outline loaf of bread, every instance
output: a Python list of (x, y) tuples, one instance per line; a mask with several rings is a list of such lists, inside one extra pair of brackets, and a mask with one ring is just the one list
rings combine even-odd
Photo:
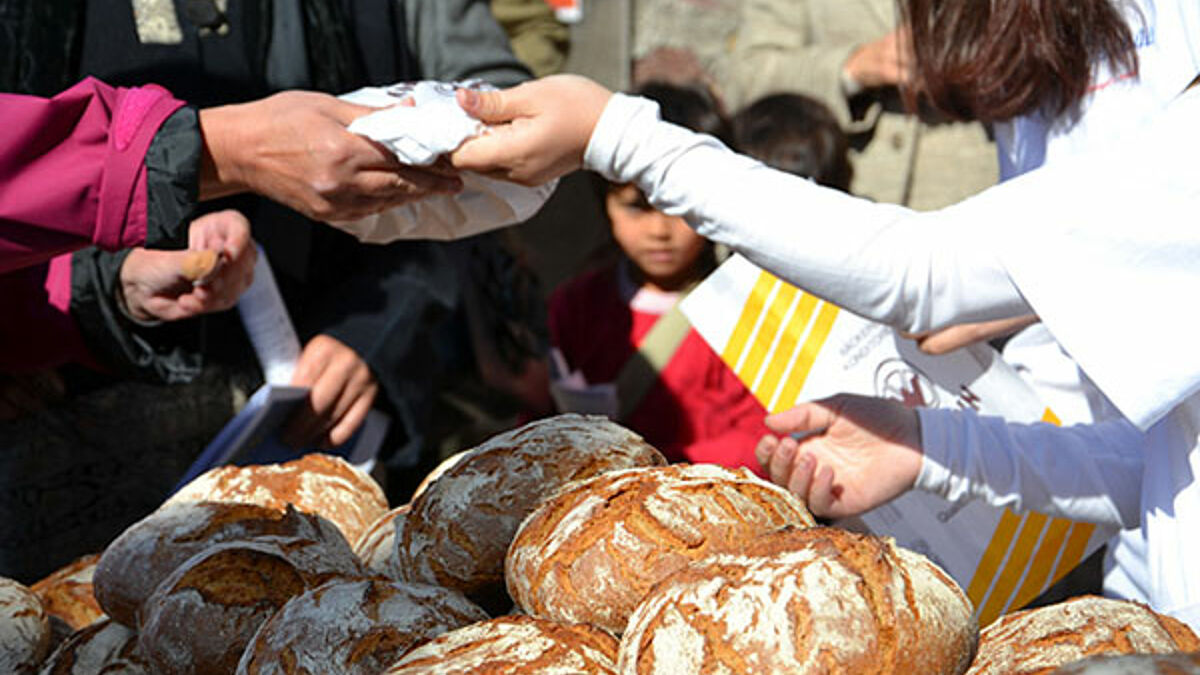
[(391, 559), (394, 552), (395, 533), (401, 528), (410, 509), (410, 505), (406, 504), (395, 508), (380, 517), (368, 528), (354, 545), (354, 551), (370, 573), (385, 576), (391, 575)]
[(411, 651), (386, 671), (386, 675), (553, 675), (570, 673), (574, 675), (616, 675), (617, 641), (608, 633), (584, 624), (566, 624), (520, 615), (499, 617), (452, 631)]
[(243, 467), (229, 466), (215, 468), (194, 479), (168, 500), (167, 504), (203, 501), (233, 502), (257, 504), (282, 511), (289, 502), (301, 511), (320, 515), (338, 527), (348, 542), (356, 542), (368, 526), (389, 510), (386, 498), (380, 486), (368, 475), (336, 456), (313, 453), (296, 460), (280, 464), (256, 465)]
[(970, 670), (971, 675), (1028, 675), (1049, 673), (1059, 667), (1094, 655), (1155, 654), (1200, 650), (1200, 640), (1186, 625), (1171, 617), (1160, 614), (1139, 603), (1092, 596), (1082, 596), (1057, 604), (1008, 614), (982, 630), (978, 655)]
[(109, 619), (105, 618), (76, 632), (56, 648), (42, 667), (41, 675), (93, 675), (103, 672), (108, 672), (105, 668), (123, 660), (133, 664), (140, 662), (136, 652), (137, 638), (135, 631)]
[(0, 577), (0, 673), (24, 674), (33, 672), (46, 656), (49, 650), (51, 635), (48, 617), (39, 598), (32, 590), (13, 580)]
[(136, 626), (136, 612), (163, 579), (185, 561), (213, 545), (223, 542), (261, 539), (287, 541), (292, 546), (319, 550), (322, 559), (340, 562), (343, 574), (359, 574), (357, 559), (337, 528), (319, 516), (299, 512), (290, 507), (279, 510), (258, 505), (229, 502), (183, 502), (165, 505), (130, 527), (106, 548), (98, 563), (94, 578), (95, 594), (101, 605), (114, 620), (131, 627)]
[(695, 560), (711, 553), (738, 550), (746, 541), (788, 525), (809, 526), (815, 523), (801, 500), (787, 491), (760, 479), (745, 469), (732, 470), (713, 465), (671, 465), (613, 472), (565, 486), (557, 495), (545, 501), (524, 521), (507, 555), (506, 575), (509, 594), (530, 615), (558, 621), (588, 623), (620, 635), (629, 616), (652, 585)]
[(457, 592), (445, 588), (375, 579), (331, 581), (295, 597), (261, 627), (239, 662), (238, 675), (307, 675), (313, 673), (332, 675), (377, 675), (409, 650), (446, 632), (488, 618), (484, 611)]
[(477, 599), (503, 590), (504, 556), (518, 526), (540, 501), (568, 481), (586, 478), (611, 470), (665, 464), (663, 456), (634, 433), (604, 418), (567, 414), (539, 420), (490, 439), (451, 464), (414, 501), (402, 532), (397, 533), (392, 569), (394, 578), (455, 588)]
[[(153, 672), (163, 675), (178, 675), (233, 672), (243, 651), (261, 625), (290, 599), (329, 580), (345, 576), (345, 561), (328, 560), (314, 547), (294, 546), (286, 540), (279, 542), (256, 540), (216, 544), (187, 560), (163, 580), (139, 610), (138, 648)], [(357, 571), (362, 572), (351, 552)]]
[(900, 675), (959, 674), (966, 670), (974, 652), (978, 633), (969, 601), (954, 581), (932, 562), (885, 539), (832, 528), (791, 528), (757, 538), (738, 552), (718, 554), (701, 559), (659, 583), (633, 613), (621, 643), (617, 669), (624, 674), (754, 673), (758, 674), (893, 673)]
[(104, 618), (105, 614), (94, 595), (93, 586), (93, 577), (100, 554), (92, 554), (78, 559), (32, 585), (30, 588), (39, 596), (51, 622), (59, 622), (71, 632), (84, 628)]
[(1072, 663), (1053, 671), (1053, 675), (1200, 675), (1200, 653), (1178, 653), (1176, 654), (1145, 654), (1114, 656), (1096, 656)]
[(414, 500), (421, 494), (438, 478), (470, 453), (470, 450), (464, 450), (453, 454), (442, 461), (422, 479), (415, 489), (409, 501)]

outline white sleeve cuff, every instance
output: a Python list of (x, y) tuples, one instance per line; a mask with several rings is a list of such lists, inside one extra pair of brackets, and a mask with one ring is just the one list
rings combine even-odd
[(962, 457), (952, 458), (953, 453), (962, 449), (964, 445), (961, 441), (961, 428), (954, 422), (958, 411), (942, 409), (921, 408), (917, 410), (919, 420), (923, 455), (921, 468), (915, 483), (914, 487), (923, 491), (945, 497), (950, 491), (954, 476), (952, 467), (962, 465)]
[(659, 109), (657, 104), (647, 99), (616, 93), (610, 99), (596, 124), (585, 151), (583, 161), (584, 168), (595, 171), (609, 180), (626, 183), (629, 179), (618, 176), (617, 161), (618, 151), (623, 140), (627, 140), (631, 129), (636, 129), (640, 118), (646, 118), (646, 122), (642, 122), (643, 126), (648, 122), (653, 130), (653, 123), (659, 120)]

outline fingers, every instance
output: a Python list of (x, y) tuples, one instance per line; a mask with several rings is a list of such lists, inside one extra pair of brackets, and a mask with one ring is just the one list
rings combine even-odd
[(321, 335), (311, 340), (302, 353), (292, 383), (297, 386), (308, 386), (311, 390), (304, 407), (293, 416), (280, 438), (287, 444), (295, 448), (314, 447), (333, 447), (344, 442), (358, 429), (374, 402), (378, 386), (369, 368), (353, 350), (333, 338)]
[(457, 101), (462, 109), (471, 116), (486, 123), (493, 124), (501, 123), (510, 121), (518, 115), (518, 106), (515, 101), (516, 97), (512, 92), (521, 90), (519, 86), (511, 90), (493, 91), (478, 91), (471, 89), (459, 89), (456, 93)]
[(824, 403), (804, 403), (787, 410), (767, 416), (764, 421), (767, 427), (772, 431), (778, 434), (784, 434), (809, 433), (819, 431), (831, 425), (836, 416)]
[(805, 494), (805, 500), (811, 512), (820, 516), (837, 516), (838, 497), (834, 485), (834, 470), (828, 466), (821, 466), (812, 473), (811, 480), (808, 484)]

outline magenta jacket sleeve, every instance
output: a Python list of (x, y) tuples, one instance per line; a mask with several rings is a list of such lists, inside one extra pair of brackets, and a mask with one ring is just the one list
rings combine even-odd
[(140, 245), (145, 241), (147, 220), (145, 153), (163, 121), (184, 104), (156, 85), (129, 89), (111, 87), (91, 77), (50, 99), (14, 94), (0, 94), (0, 237), (0, 273), (42, 263), (58, 254), (91, 245), (110, 250)]

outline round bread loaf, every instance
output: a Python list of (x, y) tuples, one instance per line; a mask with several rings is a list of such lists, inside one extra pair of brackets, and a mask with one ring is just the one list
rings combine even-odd
[(1139, 603), (1092, 596), (1082, 596), (1058, 604), (1012, 613), (1000, 618), (982, 631), (978, 655), (969, 672), (973, 675), (1009, 674), (1013, 675), (1050, 673), (1056, 668), (1094, 655), (1155, 654), (1200, 650), (1200, 640), (1186, 625), (1171, 617), (1160, 614)]
[(393, 578), (454, 588), (476, 598), (503, 592), (504, 556), (521, 521), (546, 497), (568, 481), (590, 477), (610, 470), (665, 464), (660, 453), (629, 430), (602, 417), (568, 414), (539, 420), (492, 438), (455, 461), (415, 499), (402, 532), (398, 532), (392, 566)]
[(380, 486), (368, 475), (336, 456), (312, 452), (296, 460), (280, 464), (218, 467), (203, 474), (186, 485), (168, 500), (167, 504), (202, 501), (232, 502), (257, 504), (282, 511), (289, 502), (301, 511), (322, 516), (338, 527), (348, 542), (355, 542), (370, 525), (388, 510), (387, 500)]
[(437, 466), (424, 477), (415, 489), (410, 499), (410, 502), (428, 489), (429, 485), (469, 454), (472, 450), (464, 450), (453, 454), (440, 462)]
[(1200, 675), (1200, 653), (1178, 653), (1176, 654), (1144, 654), (1113, 656), (1096, 656), (1069, 664), (1053, 671), (1053, 675)]
[(410, 509), (410, 505), (406, 504), (395, 508), (383, 515), (368, 528), (354, 545), (354, 551), (370, 573), (386, 576), (391, 576), (391, 558), (394, 552), (395, 533), (403, 527), (403, 523)]
[(330, 560), (312, 547), (285, 540), (274, 542), (258, 540), (216, 544), (187, 560), (162, 581), (140, 608), (138, 646), (153, 672), (163, 675), (233, 672), (244, 649), (260, 626), (291, 598), (330, 579), (359, 575), (362, 567), (350, 552), (354, 570), (348, 574), (345, 559)]
[(307, 675), (314, 672), (332, 675), (376, 675), (411, 649), (443, 633), (487, 618), (487, 614), (456, 591), (434, 586), (410, 584), (380, 579), (331, 581), (291, 599), (269, 620), (263, 624), (241, 658), (237, 672), (241, 675)]
[(386, 671), (386, 675), (556, 675), (568, 673), (580, 675), (616, 675), (617, 641), (608, 633), (584, 624), (567, 624), (524, 616), (504, 616), (451, 631), (411, 651)]
[(675, 465), (613, 472), (565, 486), (558, 494), (542, 503), (523, 523), (509, 550), (506, 568), (509, 594), (529, 615), (571, 623), (588, 623), (620, 635), (630, 614), (653, 584), (706, 554), (737, 550), (748, 540), (788, 525), (809, 526), (815, 523), (800, 499), (783, 489), (759, 479), (745, 469), (732, 470), (712, 465)]
[(92, 554), (78, 559), (37, 582), (30, 587), (41, 599), (47, 614), (62, 621), (74, 631), (90, 625), (106, 617), (93, 592), (93, 577), (100, 554)]
[(135, 631), (109, 619), (105, 618), (76, 632), (58, 646), (42, 667), (41, 675), (94, 675), (105, 671), (106, 667), (120, 661), (137, 662), (137, 637)]
[(32, 590), (13, 580), (0, 577), (0, 673), (12, 673), (17, 674), (32, 673), (44, 659), (49, 649), (51, 635), (48, 617), (39, 598)]
[(832, 528), (788, 529), (757, 538), (740, 552), (712, 555), (696, 562), (659, 583), (633, 613), (619, 648), (618, 670), (625, 675), (723, 673), (787, 674), (886, 673), (930, 675), (963, 673), (972, 659), (978, 633), (969, 601), (953, 580), (926, 558), (883, 539)]
[(341, 533), (330, 523), (319, 516), (299, 512), (289, 506), (281, 510), (258, 505), (229, 502), (183, 502), (175, 504), (166, 504), (129, 528), (106, 548), (97, 566), (94, 579), (96, 597), (111, 617), (128, 626), (135, 626), (138, 608), (167, 576), (186, 560), (217, 543), (250, 540), (287, 541), (291, 545), (319, 550), (323, 558), (341, 563), (344, 574), (357, 574), (356, 559)]

